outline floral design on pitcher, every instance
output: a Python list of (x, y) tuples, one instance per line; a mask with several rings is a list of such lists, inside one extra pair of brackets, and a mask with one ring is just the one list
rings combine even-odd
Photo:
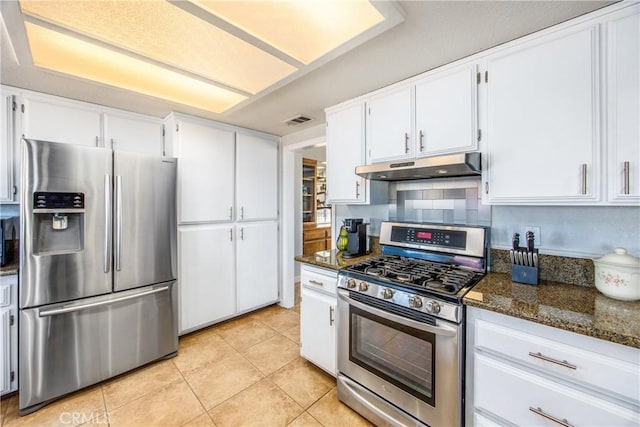
[(621, 276), (620, 274), (614, 274), (607, 272), (600, 271), (598, 274), (601, 279), (603, 279), (606, 284), (611, 285), (618, 287), (629, 287), (629, 282), (628, 277)]

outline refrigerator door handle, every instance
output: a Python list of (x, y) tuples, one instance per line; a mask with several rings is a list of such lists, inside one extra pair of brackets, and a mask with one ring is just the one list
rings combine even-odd
[(115, 270), (120, 272), (121, 268), (121, 254), (122, 232), (122, 177), (118, 175), (115, 178), (115, 247)]
[(111, 185), (111, 175), (105, 175), (104, 180), (104, 192), (105, 196), (104, 203), (104, 216), (105, 220), (104, 233), (104, 248), (103, 269), (104, 273), (109, 273), (111, 264), (111, 244), (112, 222), (111, 213), (112, 205), (111, 194), (112, 190)]
[(45, 317), (80, 311), (88, 309), (116, 303), (138, 298), (145, 296), (162, 292), (169, 290), (170, 286), (164, 286), (135, 293), (120, 297), (90, 303), (74, 305), (50, 310), (39, 310), (39, 317)]

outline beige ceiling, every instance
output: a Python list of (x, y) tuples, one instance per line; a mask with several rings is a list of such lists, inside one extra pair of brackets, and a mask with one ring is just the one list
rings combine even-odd
[[(177, 111), (280, 135), (284, 135), (324, 122), (324, 108), (360, 95), (474, 53), (605, 6), (612, 2), (590, 1), (501, 1), (497, 2), (475, 1), (452, 1), (448, 2), (404, 1), (399, 3), (406, 14), (404, 22), (371, 40), (252, 102), (221, 114), (217, 114), (194, 108), (35, 68), (31, 63), (29, 49), (24, 33), (24, 25), (16, 1), (1, 1), (2, 16), (12, 44), (8, 43), (6, 31), (2, 31), (0, 83), (161, 117), (172, 111)], [(288, 126), (282, 122), (300, 113), (315, 118), (306, 124), (294, 127)]]

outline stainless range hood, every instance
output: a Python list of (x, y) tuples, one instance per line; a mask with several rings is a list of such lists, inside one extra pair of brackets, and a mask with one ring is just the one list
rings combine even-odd
[(435, 178), (480, 175), (481, 171), (481, 157), (479, 152), (466, 153), (420, 158), (404, 161), (399, 161), (360, 166), (356, 167), (355, 173), (360, 176), (371, 180), (392, 181), (411, 180)]

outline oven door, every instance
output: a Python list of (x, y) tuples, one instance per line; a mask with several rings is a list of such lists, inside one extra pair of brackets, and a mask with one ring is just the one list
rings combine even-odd
[[(395, 313), (394, 307), (370, 306), (357, 294), (358, 300), (354, 300), (346, 290), (338, 290), (338, 371), (344, 379), (338, 381), (339, 394), (343, 401), (375, 422), (379, 422), (381, 413), (391, 413), (388, 401), (421, 422), (430, 425), (459, 425), (461, 421), (462, 401), (461, 367), (462, 343), (461, 325), (437, 319), (431, 323), (412, 319), (399, 312)], [(386, 419), (384, 424), (405, 424), (405, 421)]]

